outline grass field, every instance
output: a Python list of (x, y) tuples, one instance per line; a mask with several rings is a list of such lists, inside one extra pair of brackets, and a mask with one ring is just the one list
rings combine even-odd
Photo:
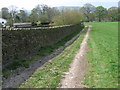
[(80, 44), (82, 41), (86, 32), (86, 31), (82, 33), (79, 38), (75, 41), (69, 46), (60, 54), (54, 58), (49, 62), (46, 63), (44, 67), (44, 68), (36, 70), (34, 74), (27, 80), (23, 83), (21, 84), (19, 88), (54, 88), (58, 87), (61, 79), (62, 79), (62, 75), (65, 75), (62, 73), (68, 71), (69, 67), (70, 62), (71, 63), (75, 56), (77, 51), (80, 49)]
[[(89, 50), (87, 53), (87, 60), (89, 64), (88, 69), (89, 69), (87, 74), (85, 76), (84, 82), (83, 84), (87, 85), (91, 88), (117, 88), (118, 86), (118, 23), (116, 22), (95, 22), (91, 23), (86, 23), (88, 26), (88, 24), (93, 26), (92, 29), (92, 31), (90, 33), (90, 37), (88, 41)], [(68, 71), (70, 63), (71, 63), (75, 56), (77, 51), (80, 49), (80, 43), (81, 43), (86, 32), (84, 32), (75, 42), (68, 47), (59, 55), (54, 58), (49, 62), (48, 62), (44, 65), (46, 66), (41, 69), (36, 70), (36, 72), (27, 80), (23, 83), (21, 84), (19, 88), (54, 88), (59, 87), (59, 84), (61, 79), (64, 74), (62, 73)]]
[(87, 25), (89, 24), (93, 26), (92, 30), (90, 34), (90, 38), (88, 42), (89, 50), (87, 55), (88, 55), (89, 68), (89, 72), (86, 75), (84, 82), (84, 84), (90, 86), (92, 88), (117, 88), (118, 86), (118, 23), (116, 22), (95, 22), (93, 23), (86, 23)]

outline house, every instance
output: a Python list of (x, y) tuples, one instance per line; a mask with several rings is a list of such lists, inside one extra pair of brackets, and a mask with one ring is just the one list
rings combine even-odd
[(6, 25), (5, 25), (7, 22), (8, 21), (2, 18), (0, 18), (0, 28), (6, 27)]
[(7, 23), (7, 20), (6, 20), (2, 18), (0, 18), (0, 23), (4, 23), (2, 22)]
[(29, 28), (33, 25), (30, 23), (13, 23), (13, 27), (18, 28)]

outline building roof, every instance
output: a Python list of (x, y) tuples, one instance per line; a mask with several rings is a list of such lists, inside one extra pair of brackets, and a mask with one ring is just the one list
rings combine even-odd
[(13, 25), (15, 26), (16, 25), (27, 25), (32, 23), (14, 23)]

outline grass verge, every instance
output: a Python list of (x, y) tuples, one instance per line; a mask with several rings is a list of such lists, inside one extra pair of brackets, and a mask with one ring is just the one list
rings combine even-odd
[(30, 78), (23, 83), (21, 84), (19, 88), (54, 88), (59, 87), (59, 84), (62, 77), (62, 75), (65, 75), (62, 73), (68, 71), (69, 67), (70, 62), (71, 63), (75, 56), (77, 52), (80, 48), (80, 44), (82, 41), (86, 32), (86, 31), (82, 33), (78, 39), (77, 39), (69, 46), (60, 54), (51, 60), (49, 62), (45, 63), (44, 67), (41, 69), (37, 69)]
[(68, 41), (78, 34), (83, 28), (85, 26), (80, 26), (80, 28), (70, 35), (66, 37), (62, 40), (58, 42), (51, 46), (42, 47), (40, 48), (38, 53), (35, 55), (29, 58), (22, 60), (21, 59), (18, 63), (18, 61), (14, 61), (13, 63), (9, 65), (5, 68), (3, 70), (3, 77), (7, 78), (10, 74), (14, 74), (9, 71), (11, 70), (15, 70), (20, 67), (23, 67), (28, 68), (29, 67), (29, 63), (32, 63), (30, 62), (38, 60), (43, 56), (44, 56), (48, 55), (53, 52), (53, 51), (61, 46), (62, 46)]
[(92, 23), (86, 23), (92, 25), (93, 27), (90, 34), (90, 38), (88, 42), (88, 47), (89, 45), (90, 49), (88, 52), (88, 57), (89, 69), (89, 73), (86, 74), (84, 82), (85, 85), (89, 85), (91, 89), (92, 88), (117, 88), (118, 86), (118, 23), (116, 22), (96, 22)]

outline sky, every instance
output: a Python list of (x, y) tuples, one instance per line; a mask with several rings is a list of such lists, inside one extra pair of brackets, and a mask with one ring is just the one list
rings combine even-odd
[(51, 7), (62, 6), (78, 6), (82, 7), (85, 3), (90, 3), (95, 6), (101, 6), (101, 5), (105, 7), (105, 8), (109, 8), (113, 6), (118, 6), (118, 3), (120, 0), (0, 0), (0, 9), (3, 7), (8, 7), (12, 5), (14, 5), (18, 7), (18, 9), (22, 9), (23, 8), (28, 10), (32, 10), (36, 5), (41, 4), (45, 4)]

